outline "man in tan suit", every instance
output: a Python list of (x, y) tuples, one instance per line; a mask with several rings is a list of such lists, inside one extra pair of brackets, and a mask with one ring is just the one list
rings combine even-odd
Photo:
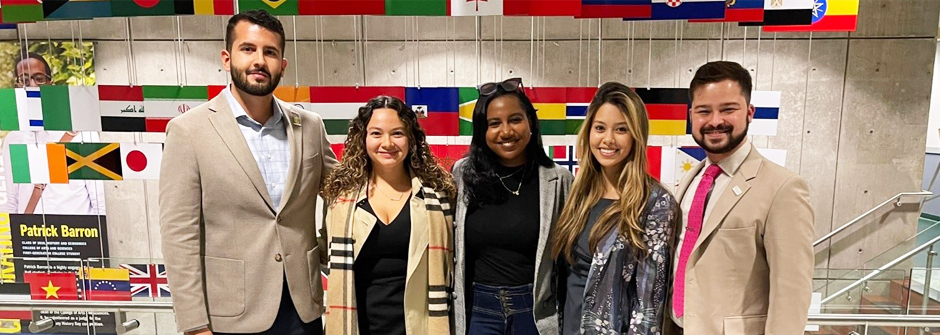
[(337, 162), (329, 146), (322, 120), (316, 115), (275, 99), (272, 94), (287, 64), (283, 56), (284, 32), (279, 20), (262, 11), (249, 11), (232, 17), (227, 26), (226, 47), (221, 56), (224, 68), (231, 73), (233, 84), (212, 100), (172, 120), (168, 125), (160, 181), (160, 215), (163, 250), (178, 329), (186, 334), (241, 333), (305, 335), (322, 333), (320, 317), (324, 309), (318, 248), (325, 248), (325, 243), (317, 240), (315, 223), (316, 201), (324, 179)]
[(690, 116), (693, 138), (706, 152), (707, 158), (692, 170), (678, 185), (677, 194), (683, 212), (674, 264), (675, 271), (670, 310), (674, 324), (666, 324), (666, 330), (693, 335), (803, 335), (811, 296), (811, 283), (814, 264), (812, 247), (814, 214), (810, 205), (808, 186), (803, 178), (763, 158), (745, 138), (756, 108), (750, 104), (751, 78), (747, 70), (736, 63), (720, 61), (707, 63), (698, 69), (691, 83), (690, 92), (692, 103)]

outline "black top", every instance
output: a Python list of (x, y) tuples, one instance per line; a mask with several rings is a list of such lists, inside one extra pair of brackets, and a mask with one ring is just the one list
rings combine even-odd
[(498, 204), (488, 204), (484, 205), (472, 204), (468, 206), (465, 224), (465, 231), (467, 278), (477, 283), (495, 286), (518, 286), (534, 283), (535, 259), (539, 236), (540, 227), (538, 167), (534, 164), (527, 164), (523, 166), (511, 168), (500, 166), (495, 167), (497, 175), (504, 177), (501, 185), (498, 181), (493, 187), (508, 192), (519, 189), (519, 196), (510, 194), (505, 202)]
[(610, 206), (615, 203), (615, 200), (602, 198), (596, 205), (592, 207), (585, 225), (578, 238), (577, 242), (572, 251), (572, 255), (574, 260), (574, 264), (568, 264), (567, 269), (567, 281), (566, 298), (564, 310), (563, 329), (562, 334), (567, 335), (580, 334), (579, 329), (582, 311), (582, 307), (584, 296), (584, 291), (591, 266), (594, 253), (589, 246), (589, 241), (590, 233), (600, 215)]
[[(359, 330), (361, 335), (377, 334), (406, 335), (403, 302), (406, 280), (409, 245), (411, 230), (410, 202), (406, 199), (404, 207), (388, 226), (378, 219), (356, 258), (353, 268), (356, 291)], [(359, 205), (373, 215), (376, 215), (368, 201), (364, 201)]]

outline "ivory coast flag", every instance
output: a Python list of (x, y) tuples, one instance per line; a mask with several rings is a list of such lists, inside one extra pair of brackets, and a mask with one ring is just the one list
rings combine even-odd
[(102, 131), (98, 102), (98, 88), (94, 86), (72, 86), (57, 85), (53, 86), (40, 86), (44, 130), (75, 131)]
[(38, 145), (28, 144), (10, 144), (10, 154), (13, 183), (39, 184), (50, 183), (69, 183), (65, 154), (65, 147), (63, 144), (51, 143)]
[(479, 97), (479, 92), (476, 88), (470, 87), (459, 87), (459, 135), (471, 136), (473, 132), (472, 125), (472, 115)]

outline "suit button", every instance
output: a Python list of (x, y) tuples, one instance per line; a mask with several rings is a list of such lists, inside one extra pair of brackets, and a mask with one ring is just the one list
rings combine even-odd
[(276, 262), (280, 262), (282, 261), (282, 257), (280, 253), (276, 254), (274, 258)]
[(283, 219), (280, 217), (278, 217), (277, 220), (278, 223), (282, 222)]

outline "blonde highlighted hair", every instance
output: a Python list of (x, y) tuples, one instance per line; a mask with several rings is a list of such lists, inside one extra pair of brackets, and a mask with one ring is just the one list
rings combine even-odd
[(617, 180), (612, 181), (620, 198), (599, 216), (589, 235), (589, 250), (595, 250), (602, 239), (614, 230), (630, 244), (638, 256), (643, 257), (648, 253), (643, 237), (644, 231), (640, 224), (640, 215), (643, 211), (653, 184), (657, 182), (648, 172), (646, 151), (649, 135), (649, 118), (643, 102), (639, 96), (625, 85), (614, 82), (608, 82), (601, 86), (589, 105), (586, 117), (578, 133), (577, 149), (580, 168), (573, 184), (571, 192), (561, 213), (553, 235), (552, 248), (554, 258), (564, 257), (569, 262), (573, 261), (572, 251), (581, 233), (585, 228), (591, 208), (598, 203), (606, 189), (603, 172), (599, 163), (593, 155), (590, 145), (590, 135), (594, 118), (602, 105), (611, 104), (623, 113), (626, 120), (628, 132), (634, 141), (629, 154), (625, 159), (622, 170)]

